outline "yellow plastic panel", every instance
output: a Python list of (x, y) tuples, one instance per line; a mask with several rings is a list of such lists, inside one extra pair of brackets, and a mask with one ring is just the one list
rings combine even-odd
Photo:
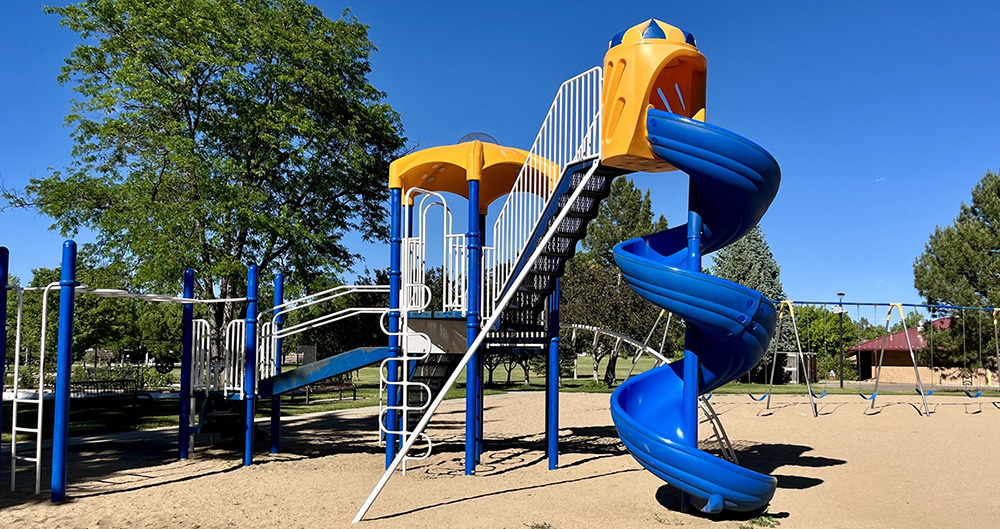
[[(611, 46), (605, 57), (604, 90), (602, 97), (602, 164), (633, 171), (661, 172), (675, 169), (656, 157), (650, 149), (646, 127), (646, 116), (648, 108), (655, 108), (691, 118), (704, 120), (705, 112), (706, 59), (693, 44), (688, 43), (683, 31), (660, 21), (650, 20), (627, 30), (619, 42)], [(656, 24), (658, 30), (655, 37), (642, 38), (650, 24)]]

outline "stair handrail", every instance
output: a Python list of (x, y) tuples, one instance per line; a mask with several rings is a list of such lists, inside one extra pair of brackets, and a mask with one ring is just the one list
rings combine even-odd
[(484, 290), (483, 316), (487, 317), (497, 308), (495, 302), (507, 287), (528, 244), (528, 240), (535, 231), (565, 169), (573, 164), (600, 157), (600, 104), (603, 76), (601, 67), (595, 67), (562, 83), (538, 132), (515, 182), (507, 196), (491, 232), (492, 238), (491, 273), (483, 276), (486, 282)]
[[(390, 478), (405, 458), (407, 453), (426, 428), (432, 417), (443, 401), (447, 393), (456, 382), (460, 374), (480, 347), (501, 314), (503, 309), (513, 298), (516, 288), (510, 288), (505, 291), (497, 306), (502, 308), (493, 312), (483, 323), (475, 339), (469, 347), (424, 414), (409, 436), (405, 437), (403, 445), (351, 522), (356, 523), (362, 519)], [(572, 206), (580, 196), (599, 166), (599, 160), (595, 160), (571, 194), (565, 206), (559, 211), (550, 227), (545, 231), (540, 240), (526, 260), (524, 265), (512, 281), (511, 285), (518, 285), (528, 276), (532, 268), (557, 230), (559, 225), (567, 216)]]

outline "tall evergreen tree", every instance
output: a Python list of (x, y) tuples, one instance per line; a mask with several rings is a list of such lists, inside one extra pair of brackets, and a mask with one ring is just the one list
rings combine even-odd
[(610, 194), (602, 203), (597, 216), (588, 226), (587, 235), (582, 242), (583, 258), (607, 267), (615, 268), (612, 252), (615, 245), (628, 239), (667, 229), (667, 220), (662, 214), (653, 222), (652, 204), (649, 189), (644, 194), (627, 178), (617, 178), (612, 183)]
[(741, 239), (715, 253), (710, 271), (714, 275), (759, 291), (771, 300), (781, 300), (786, 298), (780, 276), (780, 269), (766, 240), (762, 228), (758, 225), (753, 228)]
[[(938, 226), (930, 236), (923, 251), (914, 261), (914, 286), (929, 304), (992, 307), (1000, 306), (1000, 197), (1000, 174), (989, 169), (971, 190), (971, 204), (961, 203), (958, 214), (952, 224), (944, 227)], [(964, 320), (960, 310), (945, 313), (951, 320), (948, 329), (935, 329), (935, 365), (971, 366), (978, 367), (979, 340), (977, 334), (969, 333), (968, 329), (978, 328), (977, 315), (967, 313)], [(991, 369), (996, 369), (999, 360), (993, 355), (984, 355), (984, 363)], [(985, 351), (996, 351), (991, 337), (982, 342)]]
[[(742, 238), (730, 245), (716, 252), (710, 270), (713, 275), (745, 286), (761, 292), (767, 298), (776, 301), (785, 299), (785, 295), (780, 277), (780, 267), (777, 263), (764, 235), (762, 228), (758, 225), (753, 228)], [(768, 350), (752, 372), (756, 374), (757, 380), (761, 380), (762, 374), (768, 372), (774, 347), (781, 351), (797, 351), (793, 328), (789, 320), (781, 328), (781, 336), (777, 336), (772, 340)], [(747, 377), (752, 379), (754, 374)]]

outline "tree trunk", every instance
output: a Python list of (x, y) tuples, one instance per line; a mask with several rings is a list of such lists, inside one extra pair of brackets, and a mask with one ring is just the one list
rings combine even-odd
[(616, 383), (616, 367), (619, 354), (618, 351), (618, 347), (614, 348), (610, 354), (608, 362), (605, 370), (604, 381), (609, 387), (613, 387)]
[(593, 360), (592, 369), (593, 380), (595, 384), (600, 383), (599, 372), (599, 364), (600, 358), (596, 352), (592, 356)]

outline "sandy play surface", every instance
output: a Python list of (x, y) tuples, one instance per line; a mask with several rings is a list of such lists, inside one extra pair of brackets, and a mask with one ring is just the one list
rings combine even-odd
[[(778, 488), (768, 512), (783, 528), (812, 527), (993, 527), (1000, 518), (1000, 504), (994, 492), (1000, 466), (995, 440), (1000, 438), (1000, 409), (988, 398), (933, 397), (931, 418), (917, 414), (918, 397), (881, 396), (874, 414), (858, 396), (828, 396), (821, 401), (820, 418), (812, 418), (806, 398), (777, 395), (770, 410), (744, 396), (715, 396), (712, 401), (732, 438), (742, 465), (778, 477)], [(375, 410), (361, 409), (287, 420), (284, 455), (259, 455), (255, 467), (242, 468), (236, 451), (199, 449), (190, 461), (174, 462), (174, 431), (115, 437), (71, 446), (71, 501), (59, 506), (29, 494), (30, 476), (24, 474), (18, 493), (0, 492), (0, 527), (303, 528), (346, 527), (380, 476), (385, 454), (375, 442)], [(640, 467), (623, 448), (612, 427), (607, 394), (562, 394), (560, 469), (548, 471), (543, 442), (544, 394), (517, 393), (486, 397), (487, 450), (477, 476), (462, 476), (463, 432), (462, 401), (447, 401), (432, 424), (437, 451), (429, 460), (411, 463), (406, 476), (395, 475), (359, 528), (522, 528), (549, 524), (553, 529), (604, 527), (742, 527), (748, 521), (679, 513), (679, 493)], [(8, 479), (5, 460), (3, 482)]]

